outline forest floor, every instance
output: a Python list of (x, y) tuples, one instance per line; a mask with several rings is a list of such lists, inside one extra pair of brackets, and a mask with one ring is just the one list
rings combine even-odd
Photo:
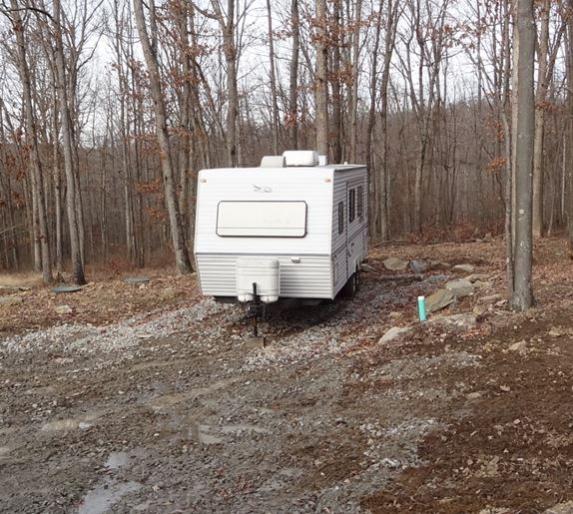
[[(27, 277), (0, 277), (0, 459), (0, 511), (9, 513), (98, 512), (209, 513), (302, 512), (478, 512), (495, 514), (525, 512), (573, 512), (573, 430), (573, 263), (568, 259), (564, 240), (548, 239), (535, 248), (535, 284), (537, 307), (526, 314), (514, 314), (496, 294), (504, 294), (503, 243), (498, 241), (457, 244), (392, 246), (373, 250), (357, 297), (315, 307), (274, 309), (260, 326), (269, 344), (250, 338), (250, 322), (242, 308), (201, 298), (194, 278), (147, 270), (148, 284), (128, 285), (120, 277), (97, 280), (78, 293), (57, 295)], [(457, 264), (472, 264), (481, 276), (479, 289), (422, 324), (416, 323), (416, 296), (430, 294), (450, 279), (465, 276), (451, 268)], [(382, 263), (388, 256), (439, 262), (440, 269), (421, 274), (387, 271)], [(477, 316), (458, 328), (439, 317), (459, 312)], [(393, 326), (412, 327), (411, 332), (382, 343), (380, 338)]]

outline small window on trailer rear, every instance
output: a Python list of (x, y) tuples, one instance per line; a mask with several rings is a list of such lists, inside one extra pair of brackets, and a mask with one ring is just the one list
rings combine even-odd
[(357, 215), (360, 220), (362, 220), (364, 215), (364, 190), (363, 186), (358, 186), (357, 191)]
[(222, 201), (218, 203), (216, 231), (217, 235), (224, 237), (305, 237), (306, 231), (307, 203), (303, 201)]
[(344, 211), (343, 202), (339, 202), (338, 205), (338, 233), (339, 235), (343, 233), (344, 231)]

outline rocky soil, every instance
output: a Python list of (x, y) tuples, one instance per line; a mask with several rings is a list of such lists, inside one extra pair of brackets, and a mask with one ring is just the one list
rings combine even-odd
[[(573, 379), (573, 266), (566, 258), (565, 243), (554, 238), (536, 249), (536, 289), (539, 306), (526, 315), (511, 314), (505, 305), (502, 242), (496, 241), (460, 245), (400, 246), (373, 251), (356, 298), (313, 307), (292, 305), (270, 309), (260, 328), (268, 344), (250, 337), (250, 319), (242, 307), (218, 304), (199, 295), (194, 280), (152, 272), (149, 283), (127, 284), (120, 279), (92, 284), (76, 294), (58, 295), (38, 287), (0, 291), (0, 315), (3, 319), (0, 356), (0, 511), (10, 513), (109, 512), (198, 513), (413, 512), (572, 512), (573, 427), (572, 403)], [(417, 323), (416, 300), (442, 290), (453, 295), (452, 301), (423, 324)], [(392, 257), (392, 271), (383, 263)]]

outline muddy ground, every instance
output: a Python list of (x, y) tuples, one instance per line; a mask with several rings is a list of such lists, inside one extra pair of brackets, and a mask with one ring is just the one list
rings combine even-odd
[[(250, 320), (243, 309), (199, 297), (194, 279), (153, 272), (149, 284), (127, 285), (120, 278), (94, 283), (78, 294), (58, 295), (38, 287), (23, 291), (6, 290), (0, 302), (0, 511), (9, 513), (104, 512), (239, 512), (385, 512), (542, 512), (558, 504), (569, 513), (566, 501), (573, 500), (573, 264), (567, 259), (565, 242), (552, 238), (536, 249), (536, 307), (526, 315), (511, 314), (502, 300), (489, 298), (504, 291), (502, 241), (458, 245), (398, 246), (373, 251), (357, 297), (326, 305), (272, 310), (261, 328), (268, 341), (266, 348), (250, 337)], [(416, 296), (430, 294), (450, 278), (461, 277), (450, 266), (467, 262), (488, 277), (474, 295), (461, 300), (440, 314), (476, 311), (477, 324), (456, 329), (439, 323), (416, 324)], [(423, 274), (387, 272), (381, 262), (389, 255), (442, 263)], [(384, 344), (378, 341), (391, 326), (414, 326), (414, 331)]]

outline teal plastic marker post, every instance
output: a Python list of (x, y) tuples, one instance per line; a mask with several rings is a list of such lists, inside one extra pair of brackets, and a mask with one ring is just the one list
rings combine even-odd
[(426, 308), (425, 297), (423, 296), (418, 296), (418, 309), (419, 319), (421, 322), (426, 321), (427, 317), (426, 312)]

